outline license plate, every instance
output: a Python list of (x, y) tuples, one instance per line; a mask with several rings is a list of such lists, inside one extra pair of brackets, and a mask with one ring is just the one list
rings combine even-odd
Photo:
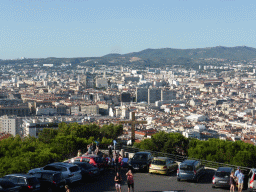
[(228, 183), (225, 181), (219, 181), (219, 183)]
[(134, 169), (140, 169), (138, 167), (134, 167)]

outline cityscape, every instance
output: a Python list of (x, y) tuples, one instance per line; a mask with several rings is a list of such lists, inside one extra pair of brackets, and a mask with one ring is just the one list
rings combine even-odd
[(146, 1), (99, 1), (81, 0), (74, 1), (60, 0), (15, 0), (0, 2), (0, 19), (1, 23), (0, 36), (0, 191), (45, 191), (49, 192), (62, 191), (70, 192), (133, 191), (175, 191), (179, 192), (244, 191), (256, 191), (256, 51), (255, 24), (256, 18), (254, 1), (226, 0), (204, 1), (200, 0)]
[[(182, 65), (166, 66), (162, 65), (158, 68), (148, 67), (141, 69), (141, 65), (144, 61), (138, 57), (128, 57), (133, 67), (117, 64), (122, 57), (118, 57), (108, 59), (109, 63), (107, 65), (95, 63), (91, 65), (87, 63), (90, 59), (78, 64), (67, 63), (57, 64), (35, 64), (39, 61), (34, 58), (33, 63), (21, 64), (10, 64), (1, 66), (1, 133), (14, 135), (18, 134), (22, 137), (30, 135), (36, 137), (43, 128), (50, 124), (57, 124), (61, 122), (77, 122), (82, 124), (95, 123), (101, 125), (113, 123), (117, 124), (122, 120), (131, 119), (131, 112), (135, 112), (137, 120), (142, 120), (148, 123), (136, 125), (136, 140), (141, 140), (145, 138), (150, 138), (152, 134), (160, 131), (171, 132), (178, 132), (185, 136), (205, 140), (209, 138), (216, 138), (233, 141), (240, 140), (255, 145), (255, 108), (254, 104), (256, 95), (254, 82), (256, 74), (255, 68), (256, 60), (242, 61), (213, 58), (201, 59), (200, 63), (195, 66)], [(130, 126), (126, 124), (124, 128), (125, 132), (120, 138), (127, 141), (131, 139)], [(136, 66), (133, 62), (141, 60)], [(16, 60), (20, 63), (23, 60)]]

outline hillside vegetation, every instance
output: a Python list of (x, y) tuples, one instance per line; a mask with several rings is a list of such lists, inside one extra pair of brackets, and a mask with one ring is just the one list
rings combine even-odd
[(216, 139), (210, 139), (206, 141), (203, 141), (195, 139), (191, 139), (189, 140), (180, 134), (178, 133), (170, 133), (160, 132), (153, 135), (151, 139), (146, 139), (139, 143), (135, 143), (134, 146), (139, 148), (143, 150), (149, 150), (175, 154), (180, 155), (182, 150), (188, 157), (198, 159), (205, 160), (234, 165), (248, 167), (256, 167), (256, 146), (240, 141), (233, 142)]
[(19, 135), (0, 141), (0, 177), (1, 177), (7, 174), (16, 173), (25, 173), (29, 170), (34, 168), (41, 167), (51, 162), (59, 161), (63, 161), (71, 156), (75, 156), (78, 149), (80, 149), (85, 152), (89, 143), (95, 142), (95, 140), (99, 141), (101, 146), (108, 145), (113, 142), (113, 139), (115, 139), (122, 134), (123, 130), (122, 125), (108, 125), (101, 127), (97, 125), (93, 124), (87, 125), (80, 125), (76, 123), (72, 123), (68, 124), (64, 123), (59, 124), (59, 129), (55, 130), (45, 128), (40, 134), (38, 139), (33, 137), (21, 138)]

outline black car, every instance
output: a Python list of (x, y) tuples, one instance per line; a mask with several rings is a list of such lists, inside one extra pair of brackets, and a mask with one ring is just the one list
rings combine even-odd
[(16, 185), (12, 182), (6, 179), (2, 178), (0, 178), (0, 192), (19, 192), (21, 188), (20, 186)]
[(137, 152), (133, 157), (133, 158), (128, 161), (128, 168), (134, 171), (143, 171), (147, 172), (149, 171), (149, 167), (153, 158), (152, 154), (149, 152)]
[(99, 168), (96, 167), (86, 162), (79, 162), (75, 161), (70, 163), (76, 164), (81, 170), (82, 178), (84, 180), (90, 180), (97, 179), (99, 177), (100, 173), (100, 172)]
[(232, 171), (234, 171), (234, 169), (230, 167), (219, 167), (215, 173), (212, 179), (212, 186), (213, 188), (218, 187), (230, 187), (230, 176)]
[(19, 173), (20, 174), (10, 174), (3, 177), (5, 179), (7, 179), (15, 184), (19, 186), (21, 186), (21, 188), (20, 192), (33, 192), (40, 191), (40, 183), (38, 179), (32, 175)]
[(29, 171), (29, 175), (30, 174), (36, 177), (40, 182), (42, 191), (63, 191), (65, 187), (66, 183), (66, 181), (63, 177), (61, 172), (60, 171), (44, 170), (39, 170), (41, 169), (35, 170)]

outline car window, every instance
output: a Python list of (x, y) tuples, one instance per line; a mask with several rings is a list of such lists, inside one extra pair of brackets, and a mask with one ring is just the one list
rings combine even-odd
[(58, 167), (58, 170), (56, 171), (66, 172), (67, 170), (67, 168), (65, 167)]
[(18, 184), (26, 184), (25, 178), (19, 178), (18, 180)]
[(43, 172), (41, 178), (44, 179), (48, 180), (52, 180), (52, 174), (44, 173)]
[(42, 169), (46, 170), (50, 170), (57, 171), (60, 170), (56, 167), (52, 166), (46, 166)]
[(180, 166), (180, 170), (189, 171), (193, 171), (193, 166), (185, 164), (181, 164)]
[(215, 175), (218, 177), (229, 177), (230, 176), (230, 172), (221, 172), (217, 171)]
[(139, 160), (146, 160), (147, 159), (147, 155), (145, 154), (136, 154), (134, 157), (134, 159)]
[(154, 165), (166, 165), (166, 161), (162, 160), (153, 160), (152, 163)]
[(79, 167), (77, 166), (73, 166), (75, 167), (70, 167), (70, 172), (75, 172), (79, 171)]
[(37, 173), (32, 173), (33, 176), (37, 178), (41, 178), (41, 173), (39, 172), (35, 172)]
[(5, 176), (4, 178), (9, 180), (10, 181), (14, 183), (17, 183), (18, 182), (18, 178), (13, 176)]

